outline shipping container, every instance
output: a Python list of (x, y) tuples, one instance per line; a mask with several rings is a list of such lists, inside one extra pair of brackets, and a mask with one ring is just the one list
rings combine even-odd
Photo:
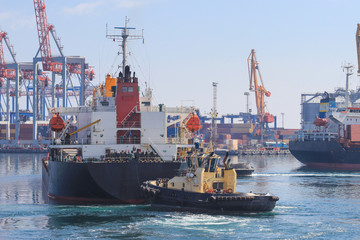
[(360, 142), (360, 125), (347, 125), (347, 137), (350, 141), (355, 142)]
[(231, 128), (231, 133), (252, 133), (253, 129), (249, 128)]

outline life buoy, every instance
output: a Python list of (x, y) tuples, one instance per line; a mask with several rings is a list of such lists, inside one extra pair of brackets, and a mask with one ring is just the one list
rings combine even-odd
[(233, 193), (233, 191), (230, 187), (227, 191), (227, 193)]

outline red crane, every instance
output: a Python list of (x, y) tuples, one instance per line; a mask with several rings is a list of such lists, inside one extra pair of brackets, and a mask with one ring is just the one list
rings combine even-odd
[[(48, 23), (47, 18), (45, 0), (34, 0), (34, 6), (37, 26), (40, 49), (39, 50), (41, 54), (41, 58), (43, 66), (43, 71), (62, 72), (63, 67), (61, 63), (53, 62), (51, 50), (50, 39), (49, 33), (51, 32), (62, 56), (63, 56), (60, 45), (60, 43), (56, 37), (55, 38), (54, 26)], [(70, 73), (81, 74), (81, 65), (77, 64), (67, 64), (68, 69)], [(85, 77), (89, 80), (93, 80), (95, 74), (92, 69), (85, 69)]]
[(5, 60), (3, 46), (3, 40), (6, 41), (7, 35), (7, 33), (5, 32), (1, 32), (0, 30), (0, 86), (2, 85), (4, 81), (3, 78), (11, 79), (15, 79), (15, 70), (13, 69), (6, 69), (6, 65)]
[(46, 12), (46, 6), (44, 1), (42, 0), (34, 0), (34, 6), (37, 26), (39, 41), (41, 57), (43, 65), (43, 70), (46, 71), (61, 72), (62, 70), (62, 64), (60, 63), (56, 63), (52, 61), (52, 56), (51, 52), (49, 32), (53, 30), (53, 25), (49, 24), (48, 24)]

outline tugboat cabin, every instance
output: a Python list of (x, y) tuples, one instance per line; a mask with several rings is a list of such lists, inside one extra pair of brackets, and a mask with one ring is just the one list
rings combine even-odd
[(220, 157), (217, 155), (208, 156), (204, 154), (198, 155), (199, 154), (194, 154), (188, 157), (187, 160), (188, 170), (181, 173), (181, 175), (173, 178), (168, 181), (168, 188), (192, 192), (204, 193), (208, 192), (211, 193), (215, 192), (224, 193), (229, 193), (236, 192), (236, 172), (234, 169), (225, 167), (226, 168), (221, 168), (218, 166)]

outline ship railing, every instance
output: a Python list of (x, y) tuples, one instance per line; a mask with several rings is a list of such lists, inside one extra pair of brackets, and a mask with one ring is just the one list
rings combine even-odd
[(332, 132), (303, 132), (299, 134), (297, 138), (298, 141), (336, 141), (338, 138), (338, 133)]
[(159, 106), (152, 106), (151, 109), (152, 112), (159, 112), (174, 113), (178, 113), (176, 114), (183, 113), (189, 113), (193, 111), (195, 109), (192, 107), (169, 107), (163, 106), (162, 105), (161, 110)]
[(137, 111), (137, 106), (134, 106), (130, 111), (124, 118), (120, 123), (120, 126), (123, 127), (123, 126), (126, 122), (131, 116), (131, 115)]
[(50, 145), (78, 145), (91, 144), (91, 138), (79, 138), (75, 139), (71, 139), (69, 140), (67, 139), (59, 141), (58, 139), (51, 139), (50, 141)]
[(81, 106), (79, 107), (61, 107), (53, 108), (53, 112), (54, 111), (58, 113), (66, 115), (69, 114), (86, 113), (91, 111), (90, 107), (86, 106)]
[(136, 161), (140, 163), (155, 163), (164, 162), (159, 156), (155, 156), (139, 157), (138, 160), (133, 156), (130, 154), (127, 156), (108, 157), (94, 158), (78, 158), (78, 156), (74, 155), (74, 156), (69, 154), (70, 155), (66, 154), (62, 155), (57, 155), (51, 158), (52, 161), (67, 162), (90, 163), (88, 162), (99, 163), (107, 162), (110, 163), (127, 163), (131, 162)]

